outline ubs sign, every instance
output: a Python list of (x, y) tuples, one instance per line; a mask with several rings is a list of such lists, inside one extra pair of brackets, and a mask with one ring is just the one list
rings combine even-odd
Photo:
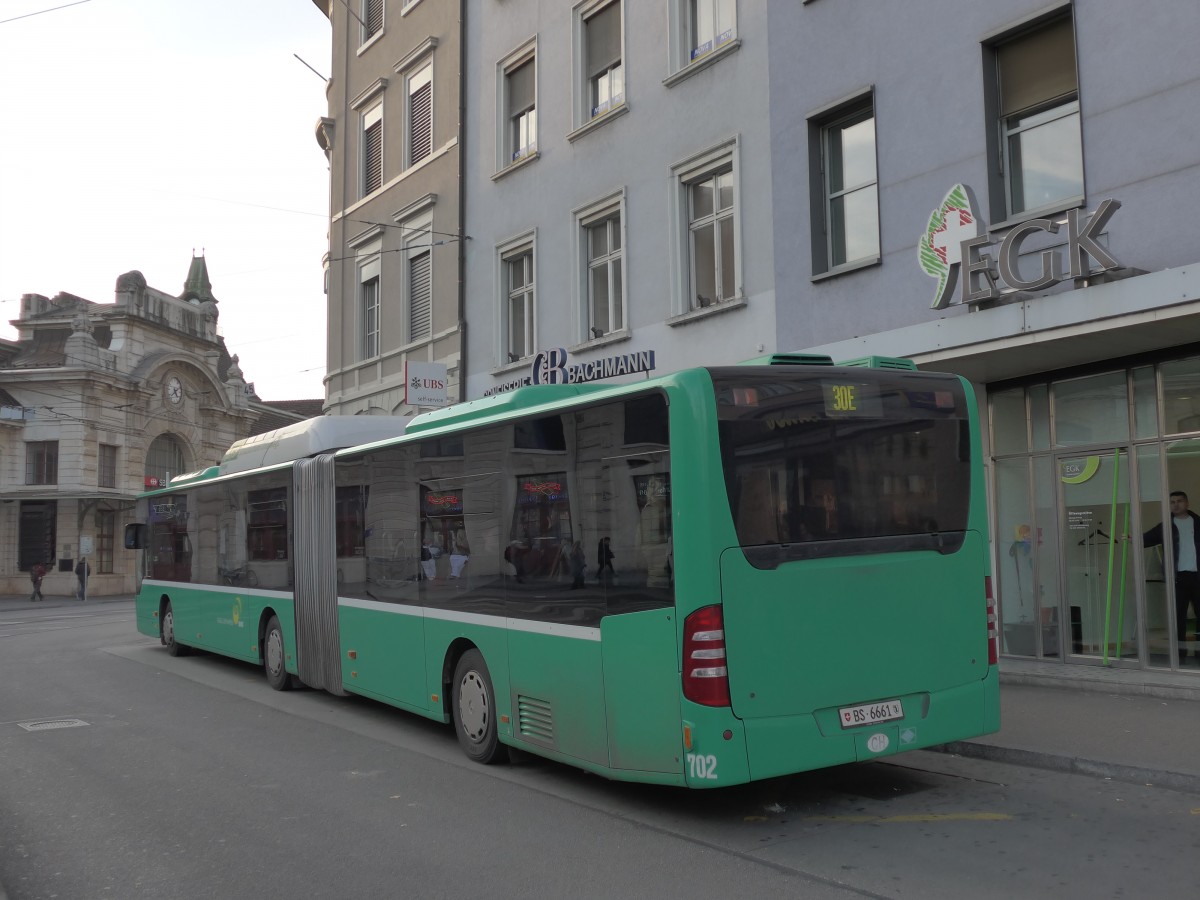
[(1000, 281), (1014, 291), (1033, 291), (1045, 289), (1064, 280), (1087, 277), (1091, 272), (1087, 257), (1096, 260), (1102, 272), (1121, 268), (1121, 264), (1097, 239), (1120, 206), (1120, 201), (1106, 198), (1090, 216), (1077, 209), (1067, 211), (1065, 261), (1058, 248), (1043, 250), (1040, 255), (1040, 270), (1031, 278), (1022, 277), (1018, 267), (1022, 242), (1034, 232), (1059, 233), (1060, 223), (1047, 219), (1033, 219), (1022, 222), (1008, 231), (994, 255), (985, 251), (992, 243), (977, 213), (977, 206), (972, 189), (960, 183), (949, 191), (940, 206), (932, 212), (927, 228), (918, 248), (919, 263), (925, 273), (939, 282), (931, 308), (942, 309), (952, 304), (962, 268), (959, 302), (969, 304), (998, 298), (1001, 294)]

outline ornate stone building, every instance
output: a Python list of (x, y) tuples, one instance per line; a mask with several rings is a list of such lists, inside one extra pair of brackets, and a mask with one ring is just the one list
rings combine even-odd
[(131, 593), (137, 584), (132, 555), (122, 550), (122, 529), (137, 493), (172, 476), (216, 464), (234, 440), (320, 413), (320, 401), (268, 404), (259, 400), (217, 331), (218, 310), (204, 257), (193, 257), (183, 292), (177, 298), (148, 286), (141, 272), (131, 271), (117, 278), (114, 304), (100, 304), (62, 292), (51, 299), (34, 293), (22, 296), (17, 339), (0, 341), (0, 594), (29, 592), (29, 568), (40, 560), (49, 570), (43, 588), (46, 594), (71, 594), (77, 585), (73, 569), (80, 556), (87, 556), (91, 569), (89, 595)]

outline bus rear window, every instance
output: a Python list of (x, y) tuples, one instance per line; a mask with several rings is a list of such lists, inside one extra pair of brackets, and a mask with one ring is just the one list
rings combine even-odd
[[(821, 554), (933, 547), (946, 551), (948, 542), (958, 545), (968, 520), (971, 457), (968, 404), (958, 378), (925, 373), (835, 369), (795, 372), (782, 367), (768, 371), (713, 370), (725, 482), (739, 543), (743, 548), (786, 545), (822, 544)], [(839, 541), (854, 542), (859, 546), (828, 546)]]

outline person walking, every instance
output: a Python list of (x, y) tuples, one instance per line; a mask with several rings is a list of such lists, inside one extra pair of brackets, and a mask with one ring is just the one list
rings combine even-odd
[[(1179, 664), (1184, 664), (1186, 657), (1188, 607), (1191, 606), (1197, 619), (1196, 628), (1200, 632), (1200, 548), (1200, 517), (1189, 510), (1188, 495), (1182, 491), (1172, 491), (1169, 496), (1171, 520), (1172, 557), (1174, 568), (1176, 631)], [(1145, 547), (1160, 546), (1164, 541), (1164, 529), (1161, 523), (1144, 532), (1143, 543)], [(1196, 653), (1200, 658), (1200, 648)]]
[(32, 584), (32, 593), (30, 598), (30, 602), (40, 601), (44, 600), (41, 589), (43, 579), (46, 573), (46, 566), (41, 562), (37, 562), (30, 568), (30, 576)]
[(87, 581), (90, 574), (90, 565), (86, 557), (82, 557), (77, 564), (74, 570), (78, 580), (78, 585), (76, 597), (81, 601), (86, 600), (87, 594)]

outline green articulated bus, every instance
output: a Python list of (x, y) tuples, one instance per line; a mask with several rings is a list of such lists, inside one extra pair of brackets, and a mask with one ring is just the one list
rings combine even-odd
[(999, 728), (997, 644), (978, 415), (971, 387), (957, 376), (918, 372), (906, 361), (872, 358), (835, 366), (824, 356), (775, 356), (738, 366), (692, 369), (627, 385), (540, 384), (410, 418), (324, 417), (236, 443), (217, 467), (179, 477), (144, 496), (124, 543), (142, 554), (136, 626), (177, 655), (196, 647), (263, 666), (270, 686), (281, 691), (299, 683), (336, 694), (354, 693), (452, 725), (467, 756), (488, 764), (512, 746), (615, 779), (696, 787), (718, 787), (884, 756), (988, 733)]

